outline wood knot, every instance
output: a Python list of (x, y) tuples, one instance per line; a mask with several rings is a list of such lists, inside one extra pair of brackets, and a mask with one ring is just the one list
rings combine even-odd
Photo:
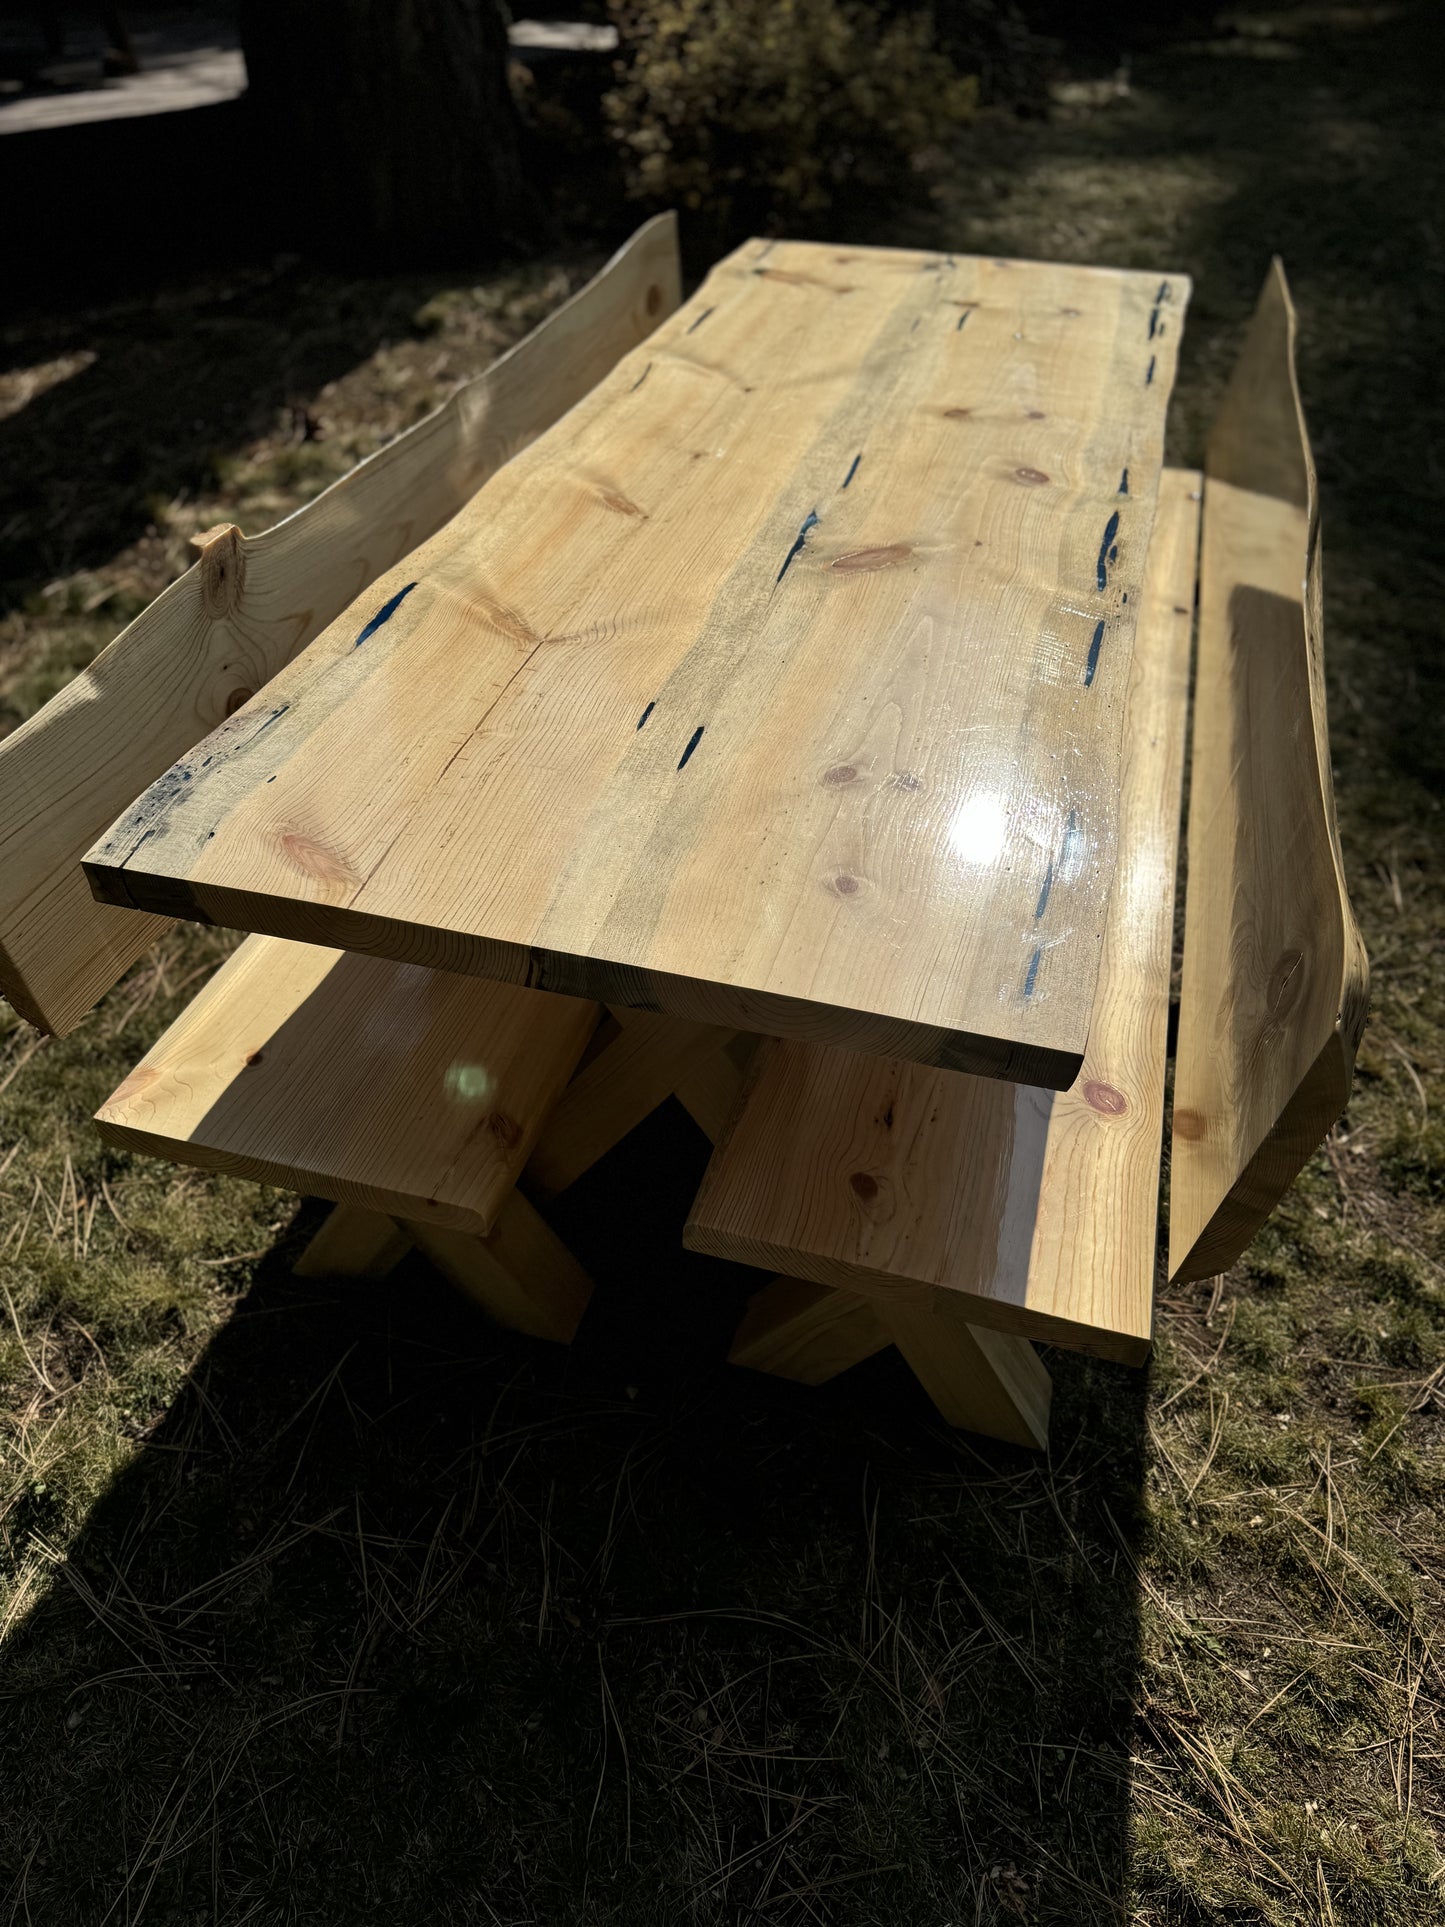
[(658, 284), (654, 283), (647, 288), (645, 299), (645, 310), (650, 315), (656, 315), (661, 308), (663, 297), (661, 288)]
[(947, 407), (941, 411), (945, 419), (960, 420), (970, 418), (973, 412), (971, 408), (962, 406)]
[(598, 498), (604, 506), (613, 511), (627, 516), (648, 519), (646, 511), (620, 491), (614, 489), (604, 488), (598, 491)]
[(864, 1202), (870, 1202), (876, 1198), (879, 1188), (877, 1180), (869, 1173), (860, 1171), (852, 1173), (849, 1180), (850, 1187), (856, 1196)]
[(1014, 471), (1014, 476), (1019, 482), (1031, 486), (1038, 486), (1047, 484), (1051, 478), (1044, 471), (1028, 466), (1018, 466)]
[(1043, 420), (1047, 418), (1045, 411), (1034, 409), (1030, 409), (1025, 412), (1025, 418), (1031, 420)]
[(838, 572), (871, 572), (897, 565), (907, 560), (913, 553), (911, 544), (899, 543), (853, 551), (838, 557), (829, 566)]
[(853, 764), (841, 764), (830, 768), (823, 774), (822, 781), (824, 785), (835, 787), (846, 785), (856, 780), (858, 772)]
[(234, 714), (253, 698), (255, 692), (247, 687), (239, 686), (231, 691), (225, 702), (225, 715), (228, 717)]
[(157, 1067), (143, 1065), (133, 1069), (107, 1101), (104, 1109), (106, 1114), (111, 1114), (139, 1095), (159, 1078), (161, 1073)]
[(263, 1050), (258, 1048), (248, 1053), (244, 1060), (244, 1067), (249, 1068), (261, 1064), (264, 1056)]
[(352, 885), (359, 881), (344, 857), (325, 843), (300, 831), (288, 830), (282, 832), (279, 839), (282, 852), (291, 864), (305, 875), (322, 883), (340, 885)]
[(833, 886), (835, 891), (842, 896), (850, 896), (857, 893), (860, 888), (859, 879), (847, 873), (841, 873), (834, 878)]
[(1115, 1116), (1124, 1114), (1129, 1107), (1127, 1098), (1118, 1088), (1107, 1082), (1089, 1079), (1083, 1086), (1083, 1094), (1088, 1104), (1097, 1112), (1104, 1115)]
[(520, 1141), (523, 1132), (520, 1123), (505, 1112), (497, 1111), (491, 1113), (487, 1121), (489, 1129), (494, 1137), (507, 1149), (513, 1149)]
[(1175, 1110), (1173, 1121), (1174, 1134), (1185, 1141), (1198, 1141), (1205, 1137), (1207, 1130), (1207, 1123), (1202, 1113), (1196, 1110), (1186, 1108)]

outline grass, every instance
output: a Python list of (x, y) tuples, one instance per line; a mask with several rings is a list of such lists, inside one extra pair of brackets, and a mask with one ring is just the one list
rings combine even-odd
[[(177, 931), (66, 1041), (0, 1028), (0, 1786), (0, 1904), (13, 1922), (924, 1923), (1325, 1923), (1397, 1927), (1442, 1917), (1445, 1251), (1439, 602), (1441, 162), (1423, 8), (1310, 6), (1264, 12), (1138, 63), (1128, 98), (1042, 123), (981, 123), (941, 192), (895, 212), (893, 238), (1188, 270), (1196, 278), (1170, 456), (1192, 462), (1270, 252), (1284, 253), (1303, 318), (1302, 378), (1324, 484), (1332, 735), (1346, 867), (1374, 962), (1374, 1006), (1349, 1115), (1231, 1275), (1162, 1297), (1148, 1377), (1059, 1354), (1053, 1450), (1044, 1462), (942, 1431), (896, 1360), (881, 1357), (815, 1395), (718, 1366), (741, 1287), (725, 1270), (676, 1256), (676, 1225), (618, 1216), (645, 1179), (679, 1213), (703, 1153), (680, 1118), (663, 1117), (581, 1187), (563, 1224), (600, 1279), (590, 1322), (569, 1354), (489, 1331), (418, 1265), (383, 1286), (333, 1291), (288, 1276), (314, 1205), (102, 1151), (85, 1122), (227, 944), (218, 933)], [(5, 339), (0, 445), (17, 480), (0, 502), (0, 706), (23, 716), (186, 562), (186, 537), (222, 518), (255, 530), (296, 504), (525, 328), (592, 265), (580, 256), (460, 286), (346, 283), (285, 266), (18, 326)]]

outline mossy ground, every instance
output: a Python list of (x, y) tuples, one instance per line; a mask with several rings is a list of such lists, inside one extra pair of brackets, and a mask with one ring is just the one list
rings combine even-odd
[[(1303, 319), (1302, 376), (1325, 492), (1329, 672), (1339, 809), (1351, 886), (1374, 960), (1374, 1007), (1350, 1112), (1234, 1273), (1163, 1297), (1148, 1377), (1059, 1354), (1052, 1454), (1040, 1461), (944, 1432), (888, 1357), (813, 1395), (718, 1366), (740, 1290), (719, 1270), (678, 1264), (673, 1222), (703, 1153), (681, 1117), (663, 1117), (570, 1200), (565, 1225), (600, 1278), (594, 1317), (568, 1355), (491, 1331), (417, 1264), (382, 1287), (332, 1290), (288, 1276), (315, 1206), (101, 1150), (86, 1121), (229, 941), (192, 929), (170, 935), (71, 1039), (47, 1043), (0, 1017), (0, 1694), (0, 1896), (14, 1922), (857, 1922), (1426, 1923), (1445, 1914), (1441, 1695), (1445, 1184), (1440, 590), (1442, 167), (1426, 8), (1315, 6), (1260, 12), (1137, 64), (1129, 97), (1039, 123), (980, 122), (940, 194), (896, 211), (887, 238), (1187, 270), (1196, 278), (1170, 456), (1191, 463), (1270, 252), (1284, 254)], [(7, 333), (1, 374), (0, 709), (28, 714), (186, 562), (185, 537), (223, 518), (262, 528), (418, 414), (527, 326), (596, 263), (583, 255), (461, 285), (342, 282), (292, 268), (199, 281)]]

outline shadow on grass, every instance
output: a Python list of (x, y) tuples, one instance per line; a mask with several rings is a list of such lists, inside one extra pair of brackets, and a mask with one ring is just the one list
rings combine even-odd
[(570, 1353), (498, 1333), (416, 1262), (377, 1288), (290, 1279), (295, 1240), (275, 1251), (144, 1451), (98, 1506), (7, 1658), (7, 1793), (23, 1830), (9, 1918), (530, 1922), (1107, 1920), (1122, 1910), (1137, 1638), (1131, 1539), (1141, 1478), (1142, 1379), (1121, 1369), (1061, 1358), (1051, 1463), (945, 1432), (895, 1354), (814, 1393), (720, 1366), (751, 1273), (680, 1254), (677, 1240), (706, 1148), (682, 1113), (669, 1109), (578, 1186), (562, 1224), (599, 1278), (598, 1296)]

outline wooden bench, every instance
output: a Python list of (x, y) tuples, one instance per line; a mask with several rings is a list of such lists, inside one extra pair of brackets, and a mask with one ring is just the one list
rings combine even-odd
[[(280, 940), (255, 937), (244, 943), (107, 1102), (97, 1118), (102, 1137), (116, 1145), (299, 1189), (352, 1207), (319, 1240), (308, 1267), (376, 1271), (393, 1264), (414, 1238), (508, 1323), (569, 1338), (590, 1288), (576, 1261), (513, 1186), (541, 1139), (561, 1188), (660, 1100), (658, 1063), (673, 1056), (673, 1039), (631, 1034), (631, 1064), (581, 1087), (610, 1090), (610, 1110), (581, 1127), (587, 1104), (566, 1106), (571, 1140), (548, 1152), (543, 1129), (603, 1016), (597, 1005)], [(166, 927), (165, 921), (97, 903), (80, 873), (80, 858), (122, 805), (279, 670), (396, 559), (437, 530), (499, 466), (553, 423), (679, 302), (680, 273), (673, 216), (646, 224), (589, 285), (486, 373), (288, 520), (253, 540), (227, 526), (200, 540), (198, 561), (62, 692), (0, 746), (0, 989), (26, 1018), (52, 1034), (70, 1031)]]
[[(559, 1193), (673, 1091), (718, 1145), (686, 1228), (688, 1245), (779, 1273), (754, 1296), (732, 1358), (814, 1384), (894, 1342), (950, 1422), (1034, 1446), (1045, 1442), (1050, 1385), (1035, 1339), (1138, 1364), (1151, 1339), (1177, 835), (1201, 478), (1167, 472), (1144, 580), (1127, 708), (1119, 854), (1082, 1074), (1059, 1095), (914, 1063), (714, 1027), (266, 937), (249, 938), (98, 1114), (107, 1141), (338, 1200), (303, 1267), (381, 1274), (414, 1242), (509, 1325), (569, 1338), (590, 1286), (526, 1197)], [(1232, 1261), (1344, 1105), (1369, 982), (1339, 868), (1324, 730), (1314, 478), (1294, 384), (1289, 296), (1277, 267), (1266, 288), (1207, 460), (1186, 954), (1174, 1123), (1173, 1272), (1191, 1278)], [(210, 724), (226, 678), (280, 666), (364, 587), (330, 564), (324, 593), (306, 578), (305, 516), (320, 536), (348, 524), (335, 499), (354, 484), (351, 569), (376, 575), (488, 472), (462, 428), (449, 459), (456, 486), (428, 491), (436, 429), (426, 424), (388, 449), (394, 481), (363, 495), (370, 463), (290, 522), (285, 552), (224, 533), (90, 672), (0, 750), (0, 850), (25, 856), (0, 893), (0, 983), (26, 1013), (62, 1029), (124, 968), (155, 921), (76, 895), (77, 862), (111, 815)], [(562, 370), (540, 331), (504, 362), (510, 425), (497, 459), (537, 429), (677, 300), (673, 230), (654, 223), (552, 324), (554, 349), (586, 351)], [(113, 726), (162, 668), (195, 659), (128, 775)], [(44, 788), (62, 825), (38, 854), (24, 834), (26, 783)], [(365, 505), (413, 496), (432, 507), (379, 539)], [(77, 777), (88, 754), (105, 762), (98, 805)], [(459, 422), (495, 419), (496, 395), (456, 411)], [(522, 357), (546, 394), (527, 401)]]
[(1148, 1354), (1164, 1101), (1175, 866), (1197, 547), (1199, 477), (1166, 470), (1153, 536), (1125, 716), (1119, 854), (1084, 1068), (1072, 1090), (1057, 1094), (893, 1060), (782, 1042), (764, 1044), (745, 1101), (713, 1157), (685, 1231), (689, 1247), (785, 1274), (754, 1297), (732, 1353), (735, 1360), (814, 1383), (895, 1342), (949, 1421), (1038, 1446), (1046, 1438), (1050, 1381), (1030, 1341), (1039, 1337), (1138, 1364)]
[[(1161, 492), (1128, 699), (1120, 851), (1084, 1068), (1074, 1088), (1059, 1096), (891, 1061), (776, 1041), (763, 1046), (743, 1102), (717, 1147), (685, 1230), (688, 1246), (782, 1273), (755, 1295), (731, 1353), (735, 1361), (816, 1384), (894, 1342), (950, 1422), (1037, 1446), (1047, 1435), (1048, 1379), (1032, 1339), (1139, 1364), (1148, 1353), (1152, 1326), (1176, 846), (1195, 579), (1198, 477), (1172, 471)], [(1205, 474), (1185, 953), (1172, 1140), (1171, 1276), (1196, 1280), (1232, 1264), (1344, 1108), (1368, 1000), (1368, 967), (1345, 889), (1330, 781), (1322, 669), (1319, 528), (1315, 476), (1294, 373), (1294, 318), (1282, 269), (1273, 266), (1211, 440)]]

